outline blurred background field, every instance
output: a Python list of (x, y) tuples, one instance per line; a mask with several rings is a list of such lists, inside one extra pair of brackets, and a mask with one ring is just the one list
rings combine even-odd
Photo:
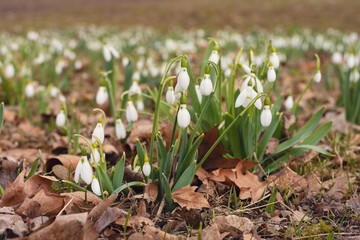
[(323, 31), (330, 27), (339, 29), (344, 32), (358, 31), (360, 24), (360, 0), (304, 0), (300, 1), (290, 0), (277, 0), (269, 1), (255, 0), (251, 1), (239, 0), (224, 0), (220, 1), (212, 0), (184, 0), (180, 1), (170, 0), (101, 0), (65, 0), (61, 1), (47, 0), (0, 0), (0, 29), (5, 30), (19, 32), (30, 29), (57, 28), (65, 28), (79, 24), (111, 25), (123, 29), (136, 25), (149, 26), (165, 31), (178, 27), (189, 29), (202, 28), (206, 30), (213, 30), (222, 29), (227, 26), (239, 31), (249, 31), (263, 29), (271, 31), (278, 28), (289, 30), (295, 27), (305, 27)]

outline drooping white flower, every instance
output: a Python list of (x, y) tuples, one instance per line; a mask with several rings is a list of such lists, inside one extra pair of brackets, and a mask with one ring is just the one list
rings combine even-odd
[(360, 77), (360, 75), (357, 69), (355, 67), (350, 73), (350, 74), (349, 78), (350, 82), (358, 82)]
[(272, 62), (270, 62), (269, 67), (267, 73), (267, 77), (269, 82), (274, 82), (276, 79), (276, 73), (274, 68)]
[(342, 56), (340, 52), (335, 52), (334, 54), (333, 52), (332, 58), (332, 62), (335, 64), (340, 64), (342, 60)]
[(113, 47), (115, 46), (108, 44), (110, 43), (105, 43), (103, 47), (103, 55), (106, 62), (109, 62), (110, 61), (112, 57), (117, 58), (119, 58), (119, 52)]
[(320, 70), (317, 70), (314, 76), (314, 79), (313, 80), (318, 83), (321, 81), (321, 74)]
[(138, 111), (144, 111), (144, 103), (142, 99), (143, 98), (138, 98), (137, 103), (136, 101)]
[(92, 168), (88, 161), (85, 149), (82, 150), (82, 155), (77, 165), (75, 172), (74, 180), (77, 184), (79, 182), (80, 178), (87, 184), (90, 184), (92, 181), (92, 176), (93, 176), (92, 172)]
[[(99, 138), (100, 142), (103, 143), (104, 141), (104, 130), (102, 122), (102, 120), (100, 117), (99, 120), (94, 130), (93, 131), (92, 135), (97, 136), (95, 137)], [(96, 142), (96, 138), (94, 137), (92, 137), (92, 143), (95, 143)]]
[(66, 117), (64, 111), (65, 110), (60, 110), (60, 111), (57, 115), (56, 120), (56, 124), (58, 127), (62, 127), (65, 126), (66, 121)]
[(210, 74), (206, 74), (205, 73), (204, 78), (201, 82), (200, 87), (200, 91), (202, 95), (209, 96), (211, 93), (213, 89), (213, 87), (212, 82), (210, 78)]
[(180, 101), (180, 108), (178, 112), (177, 119), (178, 123), (181, 128), (186, 128), (190, 123), (190, 119), (191, 121), (190, 115), (186, 107), (186, 99), (185, 95), (182, 95)]
[(133, 122), (138, 120), (138, 114), (135, 107), (134, 106), (132, 101), (130, 100), (128, 100), (127, 104), (126, 113), (126, 117), (128, 122)]
[(15, 75), (15, 68), (13, 64), (9, 63), (10, 64), (6, 64), (4, 68), (4, 74), (6, 78), (13, 78)]
[(108, 99), (108, 95), (107, 90), (105, 86), (100, 86), (97, 92), (96, 97), (96, 103), (99, 105), (101, 105), (105, 103)]
[(50, 92), (50, 96), (53, 98), (55, 98), (58, 94), (60, 91), (58, 88), (53, 86), (52, 88), (51, 86)]
[(115, 126), (116, 137), (121, 140), (121, 139), (125, 139), (126, 137), (126, 130), (124, 125), (121, 119), (119, 117), (116, 121)]
[(244, 64), (239, 63), (241, 64), (239, 64), (240, 66), (246, 74), (250, 74), (251, 72), (251, 71), (250, 67)]
[(173, 82), (174, 81), (170, 80), (166, 94), (166, 100), (169, 105), (173, 105), (175, 102), (176, 98), (175, 93), (173, 89)]
[(28, 98), (32, 98), (35, 94), (35, 89), (32, 83), (31, 84), (30, 82), (26, 84), (25, 89), (25, 96)]
[(272, 62), (274, 68), (277, 69), (279, 67), (280, 63), (279, 58), (276, 52), (276, 50), (273, 46), (272, 51), (272, 52), (269, 57), (269, 61)]
[(145, 161), (143, 166), (142, 169), (143, 174), (147, 177), (150, 175), (151, 171), (151, 167), (149, 163), (149, 159), (146, 157), (145, 156)]
[(348, 68), (352, 69), (355, 65), (356, 61), (354, 53), (350, 53), (347, 58), (347, 61), (346, 61)]
[(293, 96), (291, 95), (289, 95), (286, 99), (284, 105), (286, 106), (284, 107), (290, 110), (293, 108), (294, 104)]
[[(243, 106), (245, 109), (253, 99), (257, 96), (257, 92), (253, 89), (252, 85), (249, 81), (249, 84), (245, 90), (241, 91), (235, 102), (235, 107), (238, 107)], [(260, 110), (262, 106), (261, 100), (259, 99), (257, 99), (254, 105)]]
[(129, 62), (129, 59), (126, 57), (123, 57), (122, 59), (122, 63), (125, 68), (128, 64)]
[(184, 92), (185, 91), (181, 91), (179, 87), (179, 86), (178, 82), (175, 87), (175, 94), (176, 100), (180, 100), (181, 96)]
[(271, 124), (272, 118), (272, 114), (270, 109), (270, 105), (264, 105), (264, 108), (261, 114), (260, 119), (262, 126), (267, 127)]
[[(93, 147), (93, 153), (90, 154), (90, 163), (92, 164), (96, 164), (94, 163), (98, 164), (100, 160), (100, 154), (97, 147), (97, 144), (94, 144)], [(94, 160), (95, 157), (95, 162)]]
[(129, 91), (130, 91), (129, 95), (130, 94), (131, 97), (134, 93), (138, 94), (141, 94), (141, 89), (139, 85), (138, 80), (134, 80), (132, 83), (132, 86), (131, 84)]
[(246, 77), (240, 89), (241, 92), (245, 90), (248, 86), (250, 81), (251, 81), (251, 86), (256, 86), (257, 90), (257, 92), (262, 93), (263, 91), (263, 87), (261, 81), (254, 75), (256, 74), (251, 74), (251, 76)]
[(93, 175), (93, 179), (91, 185), (92, 192), (98, 196), (101, 196), (101, 191), (98, 179), (94, 176)]
[(186, 59), (182, 59), (181, 62), (181, 69), (178, 74), (177, 79), (177, 86), (180, 91), (186, 91), (188, 87), (190, 82), (190, 78), (187, 71), (187, 63)]
[(196, 92), (198, 100), (199, 100), (199, 103), (203, 102), (202, 101), (202, 95), (200, 90), (200, 86), (197, 84), (196, 83), (195, 88)]
[(209, 61), (214, 62), (216, 64), (218, 64), (220, 56), (219, 58), (219, 54), (217, 45), (215, 45), (213, 50), (209, 58)]
[(76, 60), (78, 61), (75, 61), (74, 66), (76, 70), (80, 70), (82, 67), (83, 66), (81, 61), (80, 60)]

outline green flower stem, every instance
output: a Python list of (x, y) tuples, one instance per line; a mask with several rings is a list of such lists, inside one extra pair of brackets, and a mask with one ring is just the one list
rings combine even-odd
[(242, 112), (235, 118), (223, 132), (217, 139), (213, 144), (208, 151), (201, 160), (197, 166), (195, 172), (198, 170), (211, 153), (224, 137), (227, 133), (236, 123), (239, 119), (239, 118), (243, 116), (248, 109), (252, 106), (253, 106), (257, 99), (258, 99), (264, 96), (267, 96), (267, 94), (263, 93), (261, 93), (257, 95)]
[(93, 111), (97, 111), (101, 113), (102, 114), (103, 122), (103, 127), (105, 130), (105, 127), (107, 123), (106, 119), (106, 115), (104, 111), (103, 110), (99, 108), (95, 108), (94, 110), (93, 108)]
[(233, 66), (232, 73), (232, 74), (229, 79), (229, 92), (231, 108), (231, 114), (234, 118), (235, 116), (235, 104), (234, 100), (235, 88), (235, 79), (237, 66), (239, 62), (243, 49), (244, 48), (241, 48), (238, 53), (235, 59), (235, 62)]
[[(297, 118), (298, 111), (298, 107), (301, 100), (308, 89), (313, 81), (315, 74), (316, 76), (317, 71), (315, 71), (312, 76), (310, 80), (307, 84), (305, 88), (302, 92), (293, 109), (292, 110), (296, 118)], [(318, 67), (320, 67), (320, 60), (317, 54), (315, 54), (315, 56), (317, 59), (317, 65), (316, 69), (319, 70)]]
[(167, 65), (165, 69), (165, 72), (161, 81), (158, 94), (155, 105), (155, 111), (154, 115), (153, 128), (151, 137), (150, 148), (150, 152), (149, 157), (150, 163), (153, 159), (153, 151), (155, 135), (158, 131), (158, 123), (159, 113), (160, 107), (159, 109), (162, 94), (165, 83), (170, 80), (174, 78), (173, 76), (166, 78), (167, 75), (170, 69), (170, 68), (174, 62), (183, 58), (186, 58), (186, 56), (182, 55), (180, 56), (175, 58), (170, 61)]
[(269, 55), (271, 54), (272, 46), (272, 40), (269, 40), (269, 42), (266, 55), (265, 58), (264, 63), (262, 67), (261, 72), (259, 76), (260, 77), (262, 78), (263, 75), (266, 67), (268, 66), (269, 62)]
[(111, 113), (114, 119), (116, 118), (115, 113), (116, 115), (115, 98), (113, 88), (113, 86), (110, 81), (107, 77), (103, 77), (105, 78), (106, 86), (107, 84), (107, 89), (109, 96), (109, 100)]

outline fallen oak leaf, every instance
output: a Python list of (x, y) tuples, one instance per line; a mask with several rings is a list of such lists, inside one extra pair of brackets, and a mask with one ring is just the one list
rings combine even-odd
[(93, 208), (90, 212), (87, 218), (91, 220), (96, 219), (102, 215), (104, 211), (112, 205), (116, 199), (118, 195), (119, 194), (113, 194), (106, 198), (104, 199)]
[(46, 170), (47, 172), (51, 172), (52, 171), (52, 167), (58, 164), (62, 165), (68, 169), (70, 169), (71, 172), (75, 171), (75, 169), (79, 161), (80, 157), (75, 155), (63, 154), (61, 155), (53, 155), (49, 156), (46, 162), (45, 167), (46, 165)]
[[(165, 232), (155, 227), (146, 225), (147, 226), (144, 226), (143, 230), (146, 234), (150, 235), (155, 239), (175, 240), (179, 240), (183, 238), (180, 236), (173, 235)], [(205, 239), (204, 237), (203, 239)]]
[[(0, 236), (4, 236), (3, 235), (7, 229), (11, 230), (13, 233), (20, 237), (23, 237), (23, 232), (24, 234), (27, 230), (26, 224), (25, 224), (20, 216), (15, 214), (0, 214)], [(6, 234), (5, 237), (6, 239)]]
[[(155, 226), (154, 225), (153, 221), (148, 218), (136, 215), (137, 216), (130, 216), (127, 223), (127, 226), (131, 227), (135, 229), (136, 229), (145, 225), (151, 226)], [(127, 217), (123, 217), (118, 219), (114, 222), (117, 224), (123, 226), (125, 225)]]
[(127, 215), (127, 214), (124, 210), (114, 207), (113, 207), (105, 210), (101, 216), (96, 222), (94, 225), (95, 230), (99, 232), (100, 232), (106, 227), (120, 217), (126, 217)]
[(184, 207), (188, 209), (195, 209), (210, 208), (210, 205), (202, 193), (195, 192), (196, 186), (191, 186), (189, 185), (178, 189), (172, 193), (172, 199), (182, 207), (184, 208)]

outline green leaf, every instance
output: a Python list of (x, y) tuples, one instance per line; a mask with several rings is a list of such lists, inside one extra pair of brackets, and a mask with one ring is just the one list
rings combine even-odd
[(133, 181), (135, 182), (130, 182), (126, 184), (123, 184), (119, 187), (115, 189), (112, 193), (112, 194), (120, 192), (128, 188), (128, 187), (139, 186), (145, 186), (145, 183), (143, 182), (139, 182)]
[(196, 112), (200, 112), (200, 103), (197, 97), (195, 86), (195, 81), (194, 77), (192, 73), (190, 62), (188, 58), (187, 59), (187, 71), (190, 78), (189, 86), (188, 88), (188, 92), (190, 97), (191, 103), (195, 111)]
[(182, 165), (181, 164), (186, 154), (187, 144), (187, 128), (185, 128), (183, 133), (181, 145), (178, 161), (178, 165)]
[(178, 164), (176, 171), (176, 176), (175, 181), (176, 183), (179, 178), (188, 167), (191, 163), (193, 159), (197, 149), (201, 142), (204, 137), (204, 134), (202, 134), (196, 139), (194, 143), (188, 151), (184, 159), (181, 163), (182, 164)]
[(113, 182), (114, 189), (115, 188), (119, 188), (117, 187), (121, 186), (123, 180), (125, 165), (125, 153), (124, 151), (122, 158), (120, 159), (116, 165), (114, 173)]
[(296, 146), (292, 149), (307, 149), (305, 150), (311, 149), (316, 151), (327, 156), (333, 156), (335, 155), (331, 154), (322, 148), (318, 147), (314, 145), (306, 145), (300, 144), (302, 145)]
[(87, 190), (84, 188), (70, 181), (64, 180), (62, 181), (65, 183), (66, 183), (71, 186), (80, 191), (86, 192)]
[(290, 139), (281, 143), (277, 148), (275, 154), (279, 153), (293, 146), (297, 143), (311, 134), (311, 133), (316, 127), (321, 119), (324, 109), (324, 107), (317, 112), (312, 117), (294, 136)]
[[(230, 130), (228, 134), (230, 145), (230, 147), (233, 157), (237, 158), (241, 158), (242, 156), (241, 152), (242, 148), (240, 147), (241, 145), (241, 135), (238, 130), (239, 128), (240, 122), (237, 122)], [(229, 113), (226, 113), (224, 117), (225, 121), (225, 124), (226, 128), (231, 124), (234, 119)]]
[(172, 146), (171, 146), (168, 154), (166, 160), (164, 168), (164, 173), (167, 178), (170, 178), (171, 170), (173, 162), (174, 145)]
[(28, 175), (25, 180), (25, 182), (34, 175), (37, 169), (38, 165), (38, 163), (42, 155), (42, 153), (40, 149), (39, 151), (39, 155), (38, 157), (33, 164), (31, 169)]
[(184, 172), (180, 177), (178, 181), (175, 184), (172, 190), (172, 192), (176, 191), (176, 190), (191, 184), (192, 181), (194, 177), (195, 173), (196, 165), (196, 161), (193, 161), (193, 162)]
[(162, 136), (159, 131), (159, 133), (156, 136), (157, 148), (158, 159), (157, 157), (158, 164), (159, 168), (160, 166), (160, 171), (164, 174), (165, 162), (167, 158), (167, 154), (165, 146), (163, 140)]
[(101, 182), (105, 184), (106, 187), (110, 194), (112, 194), (114, 190), (113, 186), (109, 178), (105, 172), (101, 167), (97, 167), (96, 169), (99, 173), (99, 177), (101, 178)]
[(164, 191), (165, 189), (165, 199), (168, 205), (171, 206), (173, 203), (169, 181), (165, 175), (163, 174), (161, 174), (161, 177), (163, 181), (162, 180)]
[(138, 158), (140, 162), (141, 167), (142, 169), (142, 165), (143, 167), (145, 157), (144, 150), (139, 140), (137, 140), (136, 143), (136, 147)]

